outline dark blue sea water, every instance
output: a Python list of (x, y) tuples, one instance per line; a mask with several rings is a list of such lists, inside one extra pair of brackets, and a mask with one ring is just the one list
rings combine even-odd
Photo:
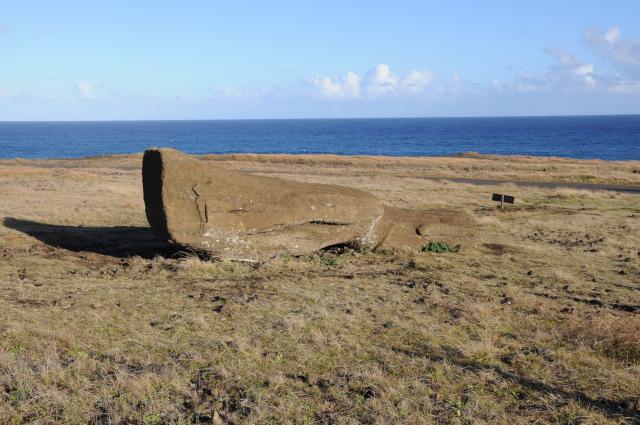
[(431, 156), (451, 155), (472, 150), (484, 154), (509, 154), (609, 159), (613, 160), (640, 159), (640, 115), (626, 116), (470, 118), (357, 119), (178, 121), (65, 122), (0, 122), (0, 158), (52, 158), (89, 156), (107, 154), (140, 152), (149, 147), (172, 147), (191, 153), (328, 153), (348, 155)]

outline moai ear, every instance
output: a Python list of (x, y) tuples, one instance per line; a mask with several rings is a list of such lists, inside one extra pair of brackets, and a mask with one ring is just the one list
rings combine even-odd
[(423, 225), (419, 225), (416, 229), (416, 233), (421, 236), (428, 236), (429, 234), (429, 227), (425, 224), (421, 224)]

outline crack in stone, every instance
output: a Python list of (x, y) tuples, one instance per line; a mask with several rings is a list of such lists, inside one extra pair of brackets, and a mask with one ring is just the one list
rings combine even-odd
[(205, 223), (208, 223), (208, 215), (207, 206), (205, 202), (204, 207), (201, 206), (202, 201), (200, 199), (200, 194), (196, 190), (197, 182), (191, 189), (195, 196), (194, 203), (196, 207), (198, 214), (200, 222), (200, 228), (201, 232), (204, 230)]
[(303, 221), (285, 224), (279, 224), (272, 227), (268, 229), (264, 229), (249, 231), (246, 233), (249, 235), (267, 233), (284, 230), (309, 224), (319, 225), (338, 226), (348, 226), (353, 223), (345, 223), (319, 219), (321, 220), (313, 220)]

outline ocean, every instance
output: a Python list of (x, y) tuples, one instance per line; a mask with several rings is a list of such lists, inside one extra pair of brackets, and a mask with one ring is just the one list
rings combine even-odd
[(620, 116), (449, 118), (337, 119), (245, 120), (175, 121), (33, 122), (0, 122), (0, 158), (61, 158), (142, 152), (149, 147), (173, 147), (192, 154), (221, 153), (270, 153), (409, 156), (448, 156), (471, 151), (484, 154), (552, 156), (588, 159), (627, 160), (640, 160), (640, 115)]

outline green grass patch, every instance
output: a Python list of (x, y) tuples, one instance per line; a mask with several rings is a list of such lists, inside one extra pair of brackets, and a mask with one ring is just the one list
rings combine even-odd
[(321, 258), (321, 263), (327, 266), (337, 266), (337, 260), (334, 258), (328, 257), (325, 257)]
[(445, 242), (439, 241), (435, 242), (431, 241), (424, 245), (421, 250), (422, 252), (441, 253), (454, 253), (459, 251), (461, 245), (451, 245)]

